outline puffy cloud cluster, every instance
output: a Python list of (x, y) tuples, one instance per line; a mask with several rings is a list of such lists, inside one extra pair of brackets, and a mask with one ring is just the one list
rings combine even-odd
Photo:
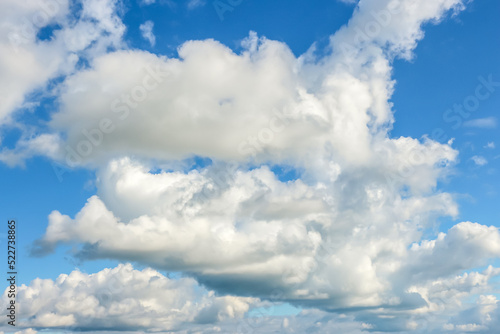
[[(280, 315), (276, 304), (262, 302), (254, 298), (219, 296), (199, 286), (195, 280), (188, 278), (170, 279), (152, 269), (134, 270), (130, 263), (89, 275), (76, 270), (68, 275), (62, 273), (55, 281), (47, 279), (36, 279), (29, 285), (19, 287), (17, 301), (21, 306), (18, 327), (25, 329), (15, 334), (35, 334), (37, 329), (55, 329), (76, 333), (83, 330), (96, 333), (104, 331), (113, 332), (135, 333), (144, 331), (190, 333), (321, 333), (337, 332), (356, 334), (377, 331), (428, 333), (461, 333), (471, 331), (486, 333), (494, 333), (499, 320), (496, 296), (483, 294), (490, 289), (487, 281), (499, 274), (499, 270), (490, 267), (481, 273), (474, 272), (431, 282), (424, 285), (412, 287), (411, 291), (420, 293), (428, 304), (420, 308), (407, 310), (392, 308), (331, 313), (313, 309), (305, 309), (294, 315)], [(465, 305), (461, 304), (472, 297), (476, 301)], [(3, 302), (9, 302), (4, 293)]]
[[(28, 286), (23, 285), (18, 288), (17, 303), (21, 305), (18, 323), (20, 327), (47, 328), (59, 328), (67, 330), (113, 330), (119, 328), (130, 330), (180, 330), (187, 324), (213, 324), (227, 319), (240, 318), (249, 310), (250, 306), (259, 302), (255, 299), (226, 296), (217, 296), (212, 292), (200, 287), (195, 280), (188, 278), (170, 279), (152, 269), (134, 270), (129, 263), (112, 269), (106, 269), (94, 274), (86, 274), (76, 270), (69, 274), (61, 274), (55, 281), (48, 279), (36, 279)], [(4, 301), (8, 300), (4, 294)]]
[(486, 260), (500, 256), (500, 235), (496, 228), (465, 222), (452, 227), (448, 234), (441, 233), (436, 240), (421, 241), (422, 233), (435, 216), (456, 214), (456, 207), (448, 193), (406, 196), (398, 192), (399, 187), (384, 181), (360, 180), (358, 172), (353, 175), (343, 171), (332, 184), (320, 183), (307, 184), (301, 180), (282, 182), (265, 166), (248, 171), (235, 170), (232, 174), (218, 174), (220, 166), (211, 166), (201, 170), (152, 173), (144, 166), (129, 159), (114, 160), (98, 176), (99, 196), (92, 197), (74, 219), (55, 211), (50, 216), (46, 235), (40, 242), (38, 251), (48, 251), (58, 244), (78, 242), (84, 245), (77, 255), (86, 259), (107, 258), (132, 259), (161, 269), (186, 272), (211, 288), (224, 293), (255, 296), (329, 310), (363, 307), (374, 308), (386, 306), (409, 308), (423, 307), (426, 302), (419, 293), (409, 292), (412, 286), (459, 274), (464, 270), (487, 264)]
[(61, 159), (70, 165), (101, 163), (117, 156), (132, 155), (156, 159), (185, 159), (195, 155), (225, 160), (264, 162), (285, 162), (313, 169), (320, 160), (369, 165), (378, 146), (383, 145), (393, 121), (390, 99), (393, 89), (391, 60), (394, 56), (409, 57), (418, 40), (423, 37), (422, 24), (439, 18), (450, 9), (460, 10), (461, 1), (425, 1), (417, 7), (409, 1), (361, 1), (349, 23), (332, 36), (328, 56), (318, 59), (313, 50), (297, 58), (285, 44), (251, 34), (242, 42), (244, 49), (239, 55), (215, 40), (189, 41), (178, 47), (178, 58), (168, 58), (137, 50), (124, 50), (103, 55), (95, 60), (91, 69), (79, 72), (67, 79), (61, 88), (61, 110), (52, 117), (51, 126), (62, 133), (67, 140), (61, 144)]

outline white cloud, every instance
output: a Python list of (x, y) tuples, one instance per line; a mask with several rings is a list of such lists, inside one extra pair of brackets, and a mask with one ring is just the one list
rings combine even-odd
[(42, 27), (55, 22), (59, 22), (68, 12), (68, 3), (64, 1), (55, 3), (47, 9), (36, 2), (31, 2), (27, 4), (17, 1), (6, 0), (0, 3), (0, 18), (2, 22), (0, 29), (0, 47), (3, 51), (0, 56), (0, 71), (2, 75), (0, 81), (0, 122), (5, 122), (10, 113), (16, 108), (22, 105), (24, 96), (32, 90), (42, 85), (57, 72), (60, 64), (64, 61), (63, 56), (54, 42), (46, 42), (36, 43), (36, 33)]
[[(408, 253), (407, 248), (421, 237), (420, 228), (426, 226), (435, 216), (456, 214), (456, 207), (449, 195), (443, 194), (415, 195), (405, 199), (398, 190), (407, 182), (405, 178), (386, 179), (373, 170), (360, 182), (358, 170), (343, 171), (333, 183), (280, 182), (266, 166), (245, 172), (230, 166), (214, 166), (201, 171), (149, 173), (147, 167), (127, 158), (110, 163), (98, 176), (98, 196), (92, 197), (74, 220), (56, 211), (50, 215), (47, 233), (39, 245), (42, 251), (50, 250), (59, 243), (84, 243), (79, 256), (90, 259), (114, 257), (134, 259), (165, 270), (186, 271), (211, 288), (233, 294), (249, 294), (267, 299), (275, 288), (282, 291), (282, 300), (295, 300), (296, 304), (327, 308), (364, 307), (392, 303), (395, 296), (404, 297), (404, 293), (392, 290), (390, 282), (410, 273), (414, 267), (402, 266), (406, 261), (428, 264), (428, 259)], [(453, 273), (463, 268), (451, 262), (443, 274)], [(429, 165), (415, 168), (429, 175), (435, 163), (429, 161)], [(467, 265), (479, 263), (487, 253), (465, 263), (466, 257), (460, 260)], [(470, 255), (478, 247), (484, 244), (471, 246)]]
[(489, 142), (483, 147), (486, 148), (491, 149), (495, 149), (495, 143), (493, 142)]
[[(23, 106), (25, 97), (34, 90), (43, 89), (48, 81), (58, 75), (67, 75), (73, 71), (78, 60), (83, 58), (90, 61), (94, 57), (105, 52), (110, 47), (121, 47), (121, 38), (125, 29), (115, 11), (118, 5), (116, 0), (99, 1), (91, 0), (82, 0), (82, 11), (77, 19), (71, 18), (68, 1), (53, 1), (31, 2), (27, 4), (18, 1), (8, 0), (0, 2), (0, 18), (3, 23), (0, 29), (0, 47), (3, 51), (0, 56), (0, 71), (2, 75), (0, 81), (0, 123), (11, 122), (10, 115)], [(36, 38), (40, 29), (52, 24), (61, 26), (59, 30), (54, 30), (50, 39), (41, 41)]]
[[(139, 51), (119, 51), (97, 58), (92, 69), (67, 78), (61, 93), (62, 108), (50, 125), (66, 134), (76, 164), (89, 164), (98, 167), (98, 196), (93, 196), (74, 219), (55, 210), (49, 217), (49, 226), (38, 251), (49, 251), (61, 243), (82, 243), (79, 256), (89, 259), (114, 257), (139, 261), (161, 269), (188, 272), (203, 284), (222, 293), (253, 296), (266, 299), (278, 288), (281, 301), (329, 310), (367, 308), (417, 309), (426, 303), (420, 294), (406, 292), (417, 275), (422, 283), (458, 274), (499, 254), (497, 249), (486, 249), (490, 237), (481, 232), (489, 228), (462, 223), (451, 229), (448, 236), (432, 241), (421, 241), (423, 232), (441, 215), (457, 216), (457, 208), (450, 194), (435, 192), (438, 179), (446, 176), (458, 153), (449, 146), (426, 139), (388, 138), (393, 119), (390, 101), (394, 83), (390, 78), (392, 56), (408, 57), (422, 35), (422, 23), (439, 19), (448, 9), (460, 7), (461, 1), (427, 1), (417, 8), (405, 1), (387, 10), (388, 1), (362, 2), (349, 24), (332, 37), (332, 55), (317, 62), (308, 55), (296, 58), (285, 44), (257, 37), (254, 32), (243, 42), (244, 50), (240, 55), (213, 40), (185, 42), (179, 49), (179, 59), (162, 57)], [(264, 164), (285, 163), (303, 171), (301, 180), (282, 182)], [(186, 172), (175, 160), (189, 159), (195, 155), (212, 158), (214, 166)], [(458, 252), (462, 242), (468, 251), (462, 258), (444, 263), (428, 244)], [(96, 130), (105, 118), (113, 123), (112, 131)], [(159, 161), (162, 172), (152, 174), (149, 159)], [(361, 30), (371, 35), (367, 40), (355, 35)], [(415, 326), (408, 318), (396, 326)], [(469, 236), (477, 237), (478, 243), (468, 243)], [(433, 257), (437, 264), (425, 269)], [(113, 157), (134, 155), (135, 159)], [(377, 325), (365, 320), (367, 328)], [(370, 33), (376, 24), (377, 34)]]
[[(56, 279), (35, 279), (28, 285), (18, 287), (17, 302), (24, 306), (18, 312), (18, 328), (27, 328), (15, 334), (37, 334), (30, 326), (47, 330), (51, 329), (74, 333), (84, 330), (92, 332), (129, 333), (154, 329), (159, 332), (198, 333), (232, 333), (236, 332), (281, 333), (325, 333), (340, 332), (348, 334), (366, 333), (366, 329), (377, 331), (391, 331), (423, 333), (438, 333), (442, 327), (452, 333), (462, 333), (465, 328), (480, 330), (484, 333), (493, 333), (500, 318), (495, 296), (483, 294), (490, 288), (489, 281), (500, 273), (500, 269), (488, 268), (481, 273), (475, 272), (442, 280), (432, 281), (424, 285), (412, 287), (412, 291), (417, 291), (424, 297), (427, 305), (415, 310), (396, 310), (391, 307), (366, 312), (356, 311), (349, 313), (330, 313), (318, 310), (303, 310), (299, 314), (283, 316), (276, 313), (279, 303), (261, 302), (254, 298), (245, 298), (230, 296), (218, 296), (202, 287), (190, 278), (171, 279), (152, 269), (134, 270), (130, 264), (122, 264), (115, 268), (103, 270), (94, 274), (87, 274), (76, 270), (68, 275), (62, 274)], [(258, 311), (258, 316), (250, 316), (249, 310)], [(468, 304), (463, 301), (475, 299), (475, 304)], [(4, 292), (2, 303), (9, 302)]]
[(482, 156), (474, 155), (476, 156), (471, 157), (471, 160), (478, 166), (483, 166), (487, 164), (488, 162), (486, 158)]
[[(229, 319), (240, 318), (249, 310), (251, 305), (258, 303), (257, 299), (228, 296), (217, 296), (212, 292), (201, 287), (191, 278), (170, 279), (152, 269), (134, 270), (129, 263), (112, 269), (106, 269), (94, 274), (86, 274), (76, 270), (68, 275), (62, 274), (55, 280), (37, 278), (28, 285), (18, 286), (17, 302), (21, 306), (18, 316), (18, 327), (50, 328), (63, 328), (76, 331), (83, 329), (94, 331), (120, 329), (139, 330), (156, 328), (163, 331), (173, 331), (181, 329), (187, 324), (213, 324)], [(3, 297), (3, 304), (8, 303), (6, 291)], [(34, 332), (27, 329), (25, 334)]]
[(479, 128), (490, 129), (496, 128), (497, 124), (497, 120), (496, 117), (490, 117), (486, 118), (482, 118), (471, 120), (464, 122), (464, 126), (467, 127)]
[(156, 0), (140, 0), (140, 3), (144, 5), (150, 5), (156, 3)]
[(479, 267), (485, 265), (487, 260), (500, 256), (500, 235), (497, 227), (491, 226), (489, 227), (475, 223), (467, 222), (462, 222), (452, 227), (447, 234), (441, 232), (436, 240), (427, 241), (423, 241), (419, 244), (412, 245), (408, 263), (406, 267), (411, 277), (406, 278), (410, 281), (413, 280), (422, 282), (431, 278), (436, 279), (440, 277), (445, 277), (453, 272), (457, 272), (471, 268)]
[(418, 41), (425, 37), (422, 28), (422, 23), (437, 22), (443, 18), (448, 11), (458, 12), (464, 8), (464, 2), (460, 0), (443, 0), (439, 1), (425, 0), (420, 2), (417, 8), (412, 1), (400, 0), (381, 0), (379, 1), (362, 1), (358, 3), (357, 10), (350, 20), (347, 26), (340, 29), (332, 38), (332, 42), (335, 48), (339, 49), (352, 56), (358, 56), (362, 54), (378, 54), (380, 46), (391, 55), (408, 59), (412, 57), (412, 52), (416, 46)]
[(142, 37), (147, 40), (150, 44), (152, 46), (154, 46), (156, 42), (156, 38), (153, 32), (154, 23), (149, 20), (141, 24), (139, 28), (141, 32)]
[(11, 167), (18, 166), (24, 166), (25, 161), (33, 156), (42, 155), (54, 159), (58, 159), (61, 155), (62, 151), (60, 145), (61, 141), (58, 135), (45, 133), (40, 135), (29, 138), (23, 138), (18, 141), (14, 149), (2, 149), (0, 152), (0, 161)]

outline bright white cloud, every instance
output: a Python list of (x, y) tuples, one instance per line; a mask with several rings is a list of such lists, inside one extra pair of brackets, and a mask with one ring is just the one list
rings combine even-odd
[(156, 38), (153, 32), (154, 23), (152, 21), (148, 20), (139, 26), (139, 28), (141, 32), (142, 37), (145, 39), (149, 42), (151, 46), (154, 46), (156, 42)]
[[(98, 176), (99, 197), (92, 197), (74, 220), (56, 211), (51, 214), (46, 235), (39, 245), (42, 251), (50, 250), (59, 243), (80, 242), (89, 245), (82, 248), (79, 255), (85, 258), (130, 257), (162, 269), (188, 272), (212, 288), (232, 294), (249, 294), (267, 299), (277, 289), (282, 292), (281, 301), (294, 300), (297, 304), (331, 309), (360, 306), (371, 307), (388, 303), (400, 304), (405, 297), (404, 291), (393, 289), (393, 284), (411, 283), (410, 276), (418, 270), (422, 280), (433, 278), (427, 250), (408, 250), (409, 246), (421, 237), (421, 231), (435, 216), (456, 214), (456, 207), (448, 194), (415, 195), (405, 199), (398, 191), (407, 182), (405, 178), (386, 179), (374, 170), (360, 182), (358, 170), (343, 172), (331, 183), (280, 182), (266, 166), (246, 172), (237, 170), (230, 166), (213, 166), (201, 171), (149, 173), (148, 168), (128, 159), (111, 162)], [(453, 261), (437, 276), (457, 273), (468, 266), (479, 265), (490, 254), (478, 248), (486, 245), (487, 235), (479, 235), (476, 239), (485, 242), (473, 245), (461, 260), (463, 267)], [(452, 245), (460, 245), (469, 235), (451, 233), (457, 239)], [(428, 174), (434, 163), (427, 167), (419, 166)], [(499, 251), (492, 249), (491, 254), (496, 255)], [(450, 252), (459, 251), (451, 247)]]
[[(370, 160), (375, 145), (386, 137), (394, 119), (389, 101), (393, 87), (390, 62), (393, 56), (409, 57), (418, 40), (424, 36), (420, 26), (425, 22), (438, 20), (447, 10), (460, 8), (461, 1), (427, 1), (417, 8), (404, 1), (386, 1), (362, 2), (349, 23), (332, 37), (332, 55), (321, 61), (313, 61), (310, 54), (296, 58), (285, 44), (257, 37), (253, 32), (243, 43), (245, 50), (239, 55), (214, 40), (185, 42), (179, 49), (179, 59), (162, 57), (139, 51), (124, 51), (107, 54), (97, 59), (91, 71), (80, 72), (66, 81), (61, 95), (62, 111), (54, 116), (52, 126), (68, 135), (65, 157), (82, 163), (106, 159), (112, 156), (133, 154), (150, 158), (183, 159), (196, 155), (225, 160), (243, 161), (253, 157), (255, 162), (285, 162), (301, 165), (327, 157), (353, 164), (365, 163)], [(104, 140), (96, 132), (97, 144), (89, 143), (82, 131), (94, 132), (104, 118), (114, 124)]]

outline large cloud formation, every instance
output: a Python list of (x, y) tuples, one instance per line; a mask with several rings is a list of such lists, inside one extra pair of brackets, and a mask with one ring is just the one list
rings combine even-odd
[[(463, 8), (461, 0), (360, 0), (349, 23), (333, 35), (325, 56), (319, 56), (314, 49), (297, 58), (284, 43), (269, 40), (252, 32), (243, 41), (240, 54), (213, 40), (189, 41), (178, 47), (179, 58), (167, 58), (143, 51), (124, 49), (92, 56), (91, 67), (69, 74), (59, 88), (61, 109), (52, 115), (50, 127), (51, 156), (62, 164), (97, 169), (97, 191), (73, 219), (57, 210), (51, 213), (46, 233), (38, 242), (33, 252), (40, 255), (54, 250), (60, 244), (80, 244), (76, 255), (83, 259), (111, 258), (145, 264), (159, 270), (183, 272), (219, 295), (241, 315), (249, 309), (247, 298), (289, 303), (306, 310), (290, 319), (263, 316), (261, 333), (283, 331), (313, 332), (414, 331), (425, 333), (446, 331), (491, 330), (498, 321), (495, 296), (488, 295), (490, 280), (500, 273), (495, 267), (484, 268), (492, 258), (500, 257), (500, 235), (497, 228), (463, 221), (435, 238), (425, 237), (441, 215), (455, 217), (459, 211), (451, 195), (437, 190), (437, 182), (447, 177), (458, 153), (449, 143), (441, 144), (429, 139), (391, 138), (389, 132), (394, 120), (390, 99), (394, 86), (391, 63), (395, 56), (410, 59), (418, 41), (423, 37), (422, 26)], [(31, 309), (32, 320), (27, 326), (55, 326), (35, 322), (51, 317), (82, 329), (89, 328), (92, 316), (76, 311), (72, 317), (55, 304), (46, 311)], [(184, 315), (177, 323), (167, 322), (171, 315), (167, 311), (156, 320), (149, 316), (143, 327), (170, 331), (195, 320)], [(216, 329), (203, 328), (203, 332), (235, 330), (230, 316)], [(459, 316), (466, 310), (461, 301), (478, 297), (467, 318)], [(294, 170), (298, 178), (286, 179), (274, 167)], [(49, 289), (62, 289), (62, 280), (46, 283)], [(97, 279), (74, 273), (82, 282)], [(126, 304), (116, 312), (127, 319)], [(120, 267), (104, 273), (118, 273), (131, 267)], [(38, 281), (24, 289), (41, 289)], [(124, 329), (119, 321), (113, 329)], [(34, 147), (29, 140), (23, 147)]]

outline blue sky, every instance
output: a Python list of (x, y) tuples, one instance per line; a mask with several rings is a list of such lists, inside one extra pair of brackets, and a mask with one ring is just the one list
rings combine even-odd
[[(95, 332), (151, 330), (212, 333), (249, 325), (247, 319), (262, 315), (262, 332), (288, 332), (291, 326), (307, 333), (320, 318), (320, 331), (341, 330), (346, 333), (395, 331), (405, 333), (478, 330), (490, 334), (500, 322), (497, 306), (500, 245), (499, 173), (500, 163), (498, 121), (500, 90), (498, 1), (427, 1), (419, 7), (411, 7), (406, 0), (395, 1), (402, 9), (365, 42), (355, 42), (355, 33), (373, 23), (373, 13), (384, 10), (390, 1), (161, 1), (46, 1), (56, 12), (6, 1), (4, 8), (0, 66), (3, 105), (0, 110), (2, 218), (18, 220), (18, 283), (42, 295), (46, 292), (33, 279), (46, 279), (79, 304), (110, 309), (129, 303), (117, 295), (127, 295), (140, 305), (156, 305), (156, 298), (138, 295), (140, 281), (154, 292), (161, 281), (163, 299), (173, 300), (159, 308), (143, 308), (159, 319), (170, 319), (169, 310), (182, 309), (182, 315), (168, 321), (148, 319), (136, 328), (129, 323), (126, 307), (109, 323), (50, 299), (43, 308), (29, 307), (19, 317), (20, 328), (29, 331), (69, 329)], [(84, 129), (96, 129), (108, 116), (115, 126), (79, 165), (68, 167), (67, 147), (78, 150)], [(123, 119), (116, 117), (111, 101), (140, 90), (146, 93)], [(119, 280), (124, 288), (108, 302), (97, 296), (104, 287), (97, 274), (109, 281)], [(150, 90), (144, 83), (154, 65), (170, 73)], [(72, 274), (88, 291), (56, 282), (57, 277), (78, 269), (82, 274)], [(255, 137), (262, 148), (247, 156), (240, 152)], [(35, 305), (40, 302), (23, 289), (17, 302)], [(341, 52), (346, 42), (358, 52), (354, 58)], [(37, 25), (34, 17), (51, 12), (51, 19)], [(467, 277), (482, 277), (479, 284), (467, 286)], [(410, 175), (400, 176), (398, 170), (409, 163)], [(386, 160), (377, 151), (391, 152)], [(395, 175), (395, 183), (381, 182)], [(334, 253), (321, 256), (323, 247)], [(81, 291), (91, 299), (79, 300)], [(35, 27), (26, 33), (24, 23)], [(412, 153), (422, 159), (415, 165)]]

